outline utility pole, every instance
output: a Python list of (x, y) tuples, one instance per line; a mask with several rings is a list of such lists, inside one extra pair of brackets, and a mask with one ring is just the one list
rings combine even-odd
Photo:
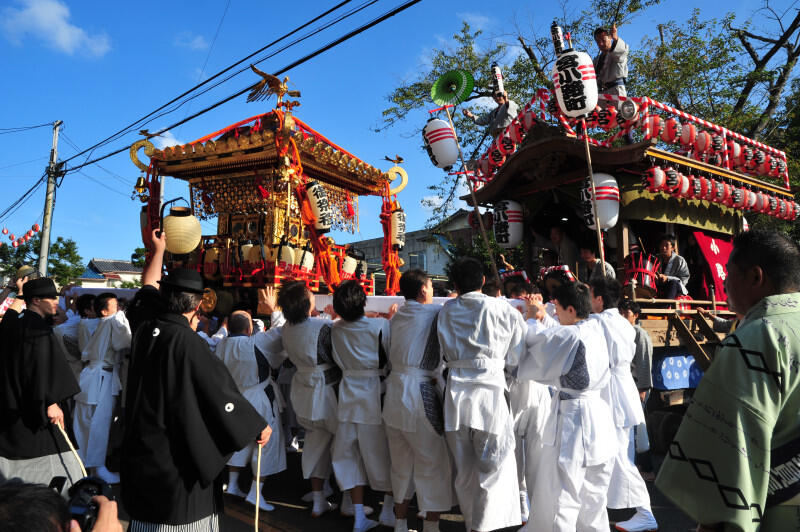
[(47, 168), (47, 183), (44, 214), (42, 227), (38, 269), (41, 276), (46, 277), (47, 273), (50, 243), (50, 237), (55, 196), (56, 180), (60, 172), (59, 166), (57, 162), (57, 149), (59, 130), (64, 121), (58, 120), (53, 124), (53, 134), (52, 145), (49, 164)]

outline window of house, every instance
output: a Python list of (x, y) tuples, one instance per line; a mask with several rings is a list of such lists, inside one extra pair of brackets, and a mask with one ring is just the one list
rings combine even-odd
[(426, 256), (424, 252), (419, 252), (415, 253), (408, 253), (409, 263), (409, 269), (420, 269), (424, 271), (427, 269), (427, 265)]

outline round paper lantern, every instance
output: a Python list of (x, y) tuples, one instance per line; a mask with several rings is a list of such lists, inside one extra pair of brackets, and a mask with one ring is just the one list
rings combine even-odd
[(592, 199), (591, 183), (588, 178), (585, 179), (581, 194), (582, 201), (588, 214), (585, 220), (590, 229), (595, 229), (595, 220), (597, 220), (601, 229), (609, 229), (614, 227), (618, 220), (619, 213), (620, 193), (618, 184), (615, 178), (609, 174), (599, 173), (594, 173), (593, 178), (597, 204), (597, 215), (595, 215), (594, 206)]
[(661, 135), (664, 125), (661, 116), (657, 115), (650, 115), (645, 118), (643, 130), (644, 134), (644, 139), (647, 140), (654, 138), (658, 139)]
[(9, 240), (14, 241), (12, 240), (16, 240), (16, 237), (13, 233), (9, 235)]
[(787, 168), (787, 164), (785, 160), (781, 159), (776, 159), (777, 161), (776, 166), (776, 170), (774, 176), (776, 177), (781, 176), (786, 172)]
[(772, 159), (769, 154), (762, 151), (756, 152), (761, 155), (756, 155), (756, 159), (758, 163), (757, 172), (762, 175), (769, 175), (771, 168), (771, 163)]
[(20, 245), (19, 244), (16, 240), (12, 242), (12, 245), (15, 249), (16, 248)]
[(406, 216), (402, 208), (398, 207), (391, 213), (390, 226), (390, 243), (393, 249), (397, 251), (402, 250), (405, 244)]
[(662, 168), (657, 166), (655, 166), (648, 169), (642, 176), (643, 185), (651, 192), (657, 192), (663, 190), (665, 184), (666, 178), (665, 174)]
[(513, 142), (516, 144), (520, 144), (524, 138), (526, 131), (521, 121), (514, 119), (507, 130), (511, 140)]
[(428, 121), (423, 130), (422, 134), (425, 148), (434, 166), (447, 170), (453, 166), (458, 160), (459, 154), (458, 146), (455, 133), (448, 123), (438, 118), (433, 118)]
[(489, 158), (491, 166), (496, 167), (502, 166), (505, 161), (506, 157), (500, 150), (493, 146), (489, 154)]
[(698, 178), (693, 175), (686, 176), (687, 190), (681, 195), (687, 199), (691, 199), (695, 198), (696, 194), (696, 188), (699, 184)]
[(787, 201), (787, 213), (786, 220), (794, 220), (798, 214), (797, 210), (798, 204), (793, 201)]
[(499, 135), (494, 144), (495, 148), (499, 151), (504, 155), (509, 155), (513, 153), (516, 149), (516, 145), (507, 133), (503, 133)]
[(34, 234), (33, 230), (28, 230), (26, 234), (27, 237), (31, 238)]
[(661, 138), (664, 142), (671, 143), (675, 143), (680, 139), (682, 131), (682, 125), (676, 118), (670, 118), (665, 121), (664, 127), (661, 134)]
[(27, 234), (23, 237), (24, 241), (24, 242), (28, 242), (30, 240), (30, 236), (27, 235)]
[(760, 213), (764, 212), (768, 205), (767, 198), (762, 192), (755, 192), (756, 200), (753, 206), (753, 210)]
[(716, 152), (723, 151), (725, 144), (722, 135), (716, 134), (716, 133), (711, 135), (711, 149)]
[(617, 111), (616, 106), (611, 105), (598, 111), (598, 126), (605, 131), (609, 131), (614, 128), (617, 124)]
[(741, 147), (741, 151), (739, 159), (736, 161), (736, 165), (740, 167), (745, 168), (749, 166), (752, 160), (754, 155), (752, 147), (745, 145)]
[(744, 209), (746, 205), (747, 201), (747, 190), (737, 187), (732, 190), (730, 202), (732, 206), (738, 209)]
[(768, 207), (767, 214), (774, 216), (778, 215), (779, 209), (779, 204), (778, 199), (773, 196), (768, 196)]
[(576, 118), (585, 115), (590, 112), (596, 107), (598, 100), (598, 89), (594, 67), (591, 57), (586, 53), (568, 49), (559, 55), (556, 61), (551, 74), (555, 89), (557, 101), (561, 112), (568, 117)]
[(671, 193), (677, 197), (691, 197), (690, 194), (692, 182), (692, 177), (679, 174), (680, 178), (680, 185)]
[(678, 171), (671, 167), (667, 167), (664, 171), (665, 177), (665, 182), (663, 188), (666, 192), (671, 193), (678, 189), (680, 187), (681, 179), (681, 175)]
[(722, 155), (718, 153), (707, 153), (705, 158), (707, 163), (710, 164), (720, 166), (722, 165)]
[(751, 190), (746, 190), (746, 198), (745, 209), (753, 209), (755, 206), (758, 198), (756, 193)]
[(32, 229), (35, 233), (36, 232), (40, 231), (40, 227), (38, 223), (34, 223), (36, 224), (33, 224)]
[(711, 135), (705, 131), (702, 131), (697, 134), (694, 144), (696, 151), (700, 153), (704, 153), (710, 150), (711, 146)]
[(2, 230), (2, 234), (5, 235), (6, 235), (10, 232), (9, 231), (8, 229), (4, 227)]
[[(314, 227), (317, 232), (321, 234), (329, 232), (333, 221), (333, 213), (328, 199), (327, 192), (323, 186), (316, 181), (310, 181), (306, 187), (306, 191), (309, 202), (314, 218)], [(391, 173), (394, 169), (400, 167), (394, 167), (388, 172)]]
[(716, 197), (717, 190), (716, 185), (716, 181), (712, 179), (707, 179), (707, 185), (706, 192), (702, 198), (708, 201), (714, 201)]
[(166, 234), (166, 250), (175, 255), (187, 254), (196, 249), (200, 242), (202, 234), (202, 230), (200, 222), (197, 218), (193, 216), (189, 207), (176, 206), (178, 207), (170, 207), (169, 214), (164, 219), (162, 225), (163, 229)]
[(779, 199), (778, 202), (778, 207), (777, 216), (780, 218), (785, 219), (787, 211), (787, 202), (783, 199)]
[(695, 143), (697, 132), (696, 128), (694, 124), (688, 123), (683, 123), (681, 129), (680, 140), (681, 144), (685, 147), (693, 147)]
[(732, 166), (736, 166), (741, 156), (742, 146), (738, 143), (729, 139), (727, 148), (728, 150), (728, 158), (732, 165)]
[(509, 200), (501, 200), (494, 205), (494, 219), (493, 224), (495, 239), (499, 246), (507, 249), (516, 247), (522, 242), (523, 232), (523, 212), (521, 204), (515, 201)]
[(752, 160), (749, 161), (746, 166), (746, 169), (751, 172), (759, 172), (760, 167), (764, 164), (767, 159), (767, 155), (763, 151), (759, 150), (753, 150), (753, 155)]

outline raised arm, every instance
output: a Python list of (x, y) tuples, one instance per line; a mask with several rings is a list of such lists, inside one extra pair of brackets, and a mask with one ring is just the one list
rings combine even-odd
[(159, 282), (162, 276), (163, 260), (166, 244), (166, 233), (162, 230), (153, 230), (151, 237), (153, 245), (153, 252), (148, 263), (146, 264), (142, 274), (142, 284), (159, 288)]

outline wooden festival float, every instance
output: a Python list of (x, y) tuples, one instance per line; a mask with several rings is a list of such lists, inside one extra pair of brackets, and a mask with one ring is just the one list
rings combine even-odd
[[(152, 230), (161, 226), (163, 214), (159, 199), (162, 177), (168, 176), (188, 182), (190, 194), (189, 207), (172, 207), (163, 222), (167, 235), (166, 268), (181, 266), (198, 269), (216, 292), (234, 293), (234, 299), (255, 298), (253, 287), (277, 286), (286, 279), (304, 280), (313, 292), (330, 292), (344, 279), (357, 279), (369, 294), (374, 294), (374, 279), (367, 271), (363, 253), (348, 246), (337, 245), (327, 233), (332, 229), (354, 232), (359, 228), (358, 197), (364, 195), (382, 196), (383, 204), (380, 220), (384, 230), (383, 266), (387, 274), (387, 292), (396, 291), (401, 263), (397, 252), (404, 244), (405, 216), (395, 196), (407, 184), (407, 173), (397, 165), (386, 172), (366, 163), (313, 129), (291, 113), (298, 101), (282, 101), (282, 95), (299, 96), (299, 92), (286, 90), (286, 77), (282, 83), (275, 78), (270, 80), (269, 94), (278, 93), (278, 108), (243, 120), (189, 143), (158, 150), (147, 140), (140, 140), (131, 147), (131, 159), (146, 174), (137, 181), (136, 191), (144, 203), (141, 222), (143, 240), (147, 246)], [(190, 214), (200, 220), (216, 219), (217, 233), (203, 235), (181, 250), (169, 243), (183, 230), (169, 229), (171, 218)], [(150, 157), (148, 165), (137, 159), (140, 148)], [(389, 185), (398, 175), (402, 180), (394, 189)], [(260, 99), (255, 89), (248, 100)]]
[[(598, 94), (589, 55), (557, 48), (557, 59), (553, 72), (555, 90), (540, 89), (467, 173), (472, 193), (461, 199), (489, 210), (482, 218), (502, 248), (524, 246), (526, 263), (520, 266), (529, 272), (539, 272), (534, 231), (545, 235), (548, 225), (563, 224), (593, 239), (596, 230), (608, 261), (617, 264), (617, 277), (624, 285), (625, 293), (641, 305), (640, 325), (650, 334), (655, 349), (653, 362), (656, 391), (648, 405), (648, 423), (656, 450), (670, 443), (684, 408), (722, 338), (696, 310), (700, 306), (731, 319), (724, 291), (725, 268), (734, 234), (747, 229), (744, 214), (757, 213), (794, 221), (800, 213), (790, 188), (786, 153), (648, 97), (621, 97)], [(680, 244), (694, 239), (702, 248), (707, 268), (703, 273), (704, 291), (670, 300), (657, 298), (655, 276), (658, 270), (658, 234), (675, 233)], [(635, 141), (628, 145), (624, 138), (632, 133)], [(685, 258), (690, 249), (676, 249)]]

